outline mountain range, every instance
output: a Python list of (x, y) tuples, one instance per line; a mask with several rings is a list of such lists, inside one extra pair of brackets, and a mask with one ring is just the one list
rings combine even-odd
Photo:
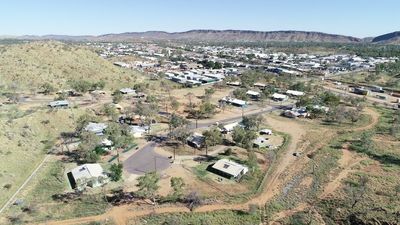
[(213, 41), (217, 42), (221, 41), (242, 42), (305, 42), (338, 43), (365, 43), (388, 44), (400, 44), (400, 31), (386, 34), (375, 37), (362, 38), (318, 32), (302, 31), (270, 31), (232, 30), (189, 30), (191, 31), (179, 32), (149, 31), (145, 32), (130, 32), (115, 34), (107, 34), (96, 36), (85, 35), (81, 36), (55, 35), (34, 36), (34, 35), (17, 36), (13, 37), (9, 36), (4, 36), (0, 38), (11, 38), (33, 40), (53, 40), (76, 41), (126, 41), (149, 40), (171, 40), (194, 41)]

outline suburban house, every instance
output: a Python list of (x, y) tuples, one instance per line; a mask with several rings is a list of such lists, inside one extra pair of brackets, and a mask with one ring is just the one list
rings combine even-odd
[(205, 139), (203, 135), (196, 133), (194, 133), (194, 134), (187, 138), (187, 144), (192, 147), (196, 148), (200, 149), (199, 148), (203, 147), (205, 143)]
[(289, 118), (294, 118), (301, 117), (306, 118), (304, 117), (309, 117), (309, 113), (308, 113), (306, 108), (304, 107), (300, 107), (302, 108), (292, 108), (294, 109), (284, 111), (282, 115)]
[(234, 82), (226, 82), (226, 84), (230, 86), (234, 86), (238, 87), (242, 84), (238, 81)]
[(262, 83), (254, 83), (254, 85), (253, 86), (258, 88), (262, 90), (263, 90), (268, 86), (266, 84)]
[(103, 169), (100, 164), (94, 163), (96, 164), (84, 164), (77, 167), (73, 169), (69, 172), (68, 171), (67, 176), (71, 186), (71, 188), (79, 190), (83, 190), (88, 186), (93, 188), (101, 186), (109, 181), (107, 174), (103, 171)]
[(66, 100), (61, 100), (57, 101), (53, 101), (48, 104), (49, 107), (54, 108), (62, 108), (67, 107), (69, 106), (69, 102)]
[(210, 171), (218, 175), (225, 177), (225, 178), (239, 180), (242, 176), (248, 172), (248, 167), (242, 165), (228, 159), (220, 159), (214, 164), (210, 167), (209, 168)]
[(304, 95), (304, 92), (292, 90), (287, 90), (286, 93), (287, 94), (292, 96), (299, 97)]
[(130, 133), (134, 136), (132, 137), (139, 138), (143, 137), (143, 134), (148, 133), (150, 129), (149, 126), (142, 126), (136, 125), (132, 125), (128, 127), (130, 128)]
[(220, 102), (224, 102), (231, 105), (239, 107), (245, 107), (247, 106), (247, 102), (243, 100), (238, 99), (229, 97), (227, 96), (228, 97), (223, 97), (220, 101)]
[(105, 148), (106, 149), (111, 150), (113, 145), (113, 142), (110, 140), (106, 138), (102, 140), (101, 143), (101, 147)]
[(108, 126), (104, 123), (97, 123), (89, 122), (87, 126), (84, 129), (84, 130), (89, 132), (94, 133), (99, 136), (105, 135), (104, 134), (104, 132), (107, 127)]
[(234, 128), (239, 125), (239, 122), (232, 122), (234, 123), (230, 123), (222, 126), (220, 129), (222, 133), (226, 133), (225, 134), (230, 132), (233, 131)]
[(286, 95), (281, 94), (277, 93), (275, 93), (271, 96), (273, 100), (278, 101), (284, 101), (288, 99), (288, 96)]
[(249, 91), (246, 92), (247, 95), (253, 100), (259, 100), (259, 99), (261, 96), (262, 95), (258, 92), (249, 90)]
[(136, 91), (130, 88), (122, 88), (124, 89), (120, 89), (120, 93), (126, 95), (136, 95)]
[(258, 148), (264, 148), (269, 146), (268, 142), (267, 144), (267, 139), (266, 139), (263, 137), (259, 137), (253, 141), (253, 147)]

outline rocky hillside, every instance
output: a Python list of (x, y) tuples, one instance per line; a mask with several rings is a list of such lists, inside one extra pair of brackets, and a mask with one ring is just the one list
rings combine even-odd
[(3, 87), (8, 87), (12, 84), (20, 89), (33, 89), (39, 87), (44, 83), (48, 82), (59, 88), (68, 88), (69, 81), (84, 80), (94, 82), (104, 80), (106, 84), (106, 88), (112, 88), (134, 80), (137, 75), (134, 71), (124, 70), (101, 58), (94, 52), (88, 49), (75, 45), (67, 44), (51, 41), (49, 42), (39, 41), (25, 44), (17, 44), (4, 46), (0, 46), (0, 85)]
[(400, 31), (396, 31), (398, 32), (394, 32), (386, 34), (376, 37), (372, 39), (372, 43), (392, 44), (400, 44)]

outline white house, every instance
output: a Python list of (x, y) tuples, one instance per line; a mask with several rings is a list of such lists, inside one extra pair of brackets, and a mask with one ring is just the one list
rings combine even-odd
[(261, 96), (262, 95), (258, 92), (250, 90), (249, 89), (246, 93), (249, 97), (256, 100), (260, 98)]
[(230, 160), (226, 159), (219, 159), (215, 164), (211, 166), (212, 172), (213, 172), (219, 175), (230, 179), (234, 179), (239, 180), (242, 176), (248, 172), (248, 167), (242, 165)]
[(245, 107), (247, 104), (247, 102), (243, 100), (238, 99), (229, 97), (227, 96), (228, 97), (224, 97), (219, 101), (224, 102), (225, 102), (232, 105), (239, 107)]
[(99, 136), (105, 135), (104, 134), (105, 129), (108, 127), (105, 123), (97, 123), (89, 122), (87, 126), (83, 129), (86, 131), (94, 133)]
[(304, 92), (292, 90), (287, 90), (286, 93), (287, 94), (292, 96), (299, 97), (304, 95)]
[(94, 188), (94, 187), (98, 187), (108, 182), (109, 180), (107, 175), (103, 170), (103, 169), (100, 164), (94, 163), (96, 164), (84, 164), (77, 167), (71, 170), (67, 175), (68, 178), (72, 188), (75, 189), (82, 190), (86, 188), (88, 186)]
[(69, 102), (66, 100), (60, 100), (56, 101), (53, 101), (48, 104), (49, 107), (54, 108), (58, 108), (67, 107), (69, 106)]
[(135, 95), (136, 93), (136, 91), (130, 88), (122, 88), (121, 90), (120, 88), (120, 93), (126, 95)]
[(132, 137), (139, 138), (143, 137), (143, 134), (148, 133), (150, 129), (149, 126), (142, 126), (134, 125), (130, 125), (129, 127), (130, 129), (130, 133), (134, 136)]
[(271, 96), (273, 100), (280, 101), (284, 101), (288, 99), (288, 96), (286, 95), (281, 94), (277, 93), (275, 93)]
[(232, 122), (234, 123), (230, 123), (225, 125), (221, 128), (221, 132), (224, 133), (228, 133), (232, 131), (233, 131), (234, 128), (239, 125), (239, 122)]

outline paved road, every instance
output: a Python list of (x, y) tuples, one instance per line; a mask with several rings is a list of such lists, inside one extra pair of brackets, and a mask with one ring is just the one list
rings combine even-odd
[(155, 152), (155, 147), (158, 145), (154, 142), (149, 142), (142, 148), (135, 153), (126, 160), (124, 162), (124, 169), (128, 172), (132, 174), (142, 175), (147, 172), (156, 171), (161, 171), (167, 169), (171, 163), (171, 159), (170, 159)]
[[(164, 170), (168, 168), (171, 164), (171, 159), (165, 156), (163, 156), (155, 152), (155, 148), (158, 144), (154, 141), (150, 141), (143, 147), (124, 161), (124, 169), (128, 172), (132, 174), (142, 175), (147, 172), (155, 171), (156, 170), (159, 172)], [(232, 117), (217, 121), (199, 122), (197, 128), (205, 128), (210, 126), (218, 122), (222, 124), (234, 122), (241, 120), (242, 115), (237, 115), (239, 116)], [(270, 107), (245, 113), (245, 116), (256, 115), (268, 113), (277, 110), (281, 109), (281, 106), (272, 106)], [(193, 121), (189, 126), (190, 130), (195, 130), (197, 125)]]

